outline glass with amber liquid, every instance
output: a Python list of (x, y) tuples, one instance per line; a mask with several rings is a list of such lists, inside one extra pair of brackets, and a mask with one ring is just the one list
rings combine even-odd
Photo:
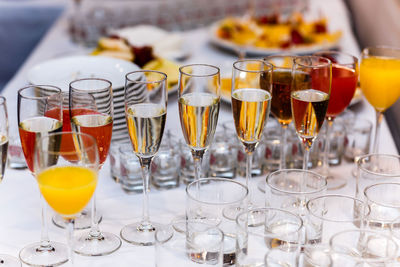
[(303, 169), (307, 171), (310, 152), (311, 147), (321, 128), (324, 122), (326, 113), (328, 108), (331, 87), (332, 73), (332, 65), (330, 60), (324, 57), (312, 56), (303, 56), (295, 58), (292, 70), (292, 90), (291, 94), (292, 114), (296, 132), (302, 143), (304, 148)]
[(280, 150), (280, 162), (279, 169), (286, 169), (286, 158), (285, 149), (287, 141), (287, 129), (292, 120), (291, 96), (292, 74), (292, 68), (295, 56), (285, 55), (274, 55), (265, 58), (264, 60), (269, 63), (273, 65), (272, 84), (271, 92), (272, 96), (271, 108), (271, 112), (281, 125), (282, 133), (281, 131)]

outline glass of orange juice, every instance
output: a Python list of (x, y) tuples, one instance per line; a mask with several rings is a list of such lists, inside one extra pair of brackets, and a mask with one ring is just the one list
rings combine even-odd
[[(91, 136), (83, 133), (63, 132), (55, 132), (41, 137), (37, 142), (34, 157), (34, 167), (40, 191), (46, 201), (55, 212), (62, 216), (68, 226), (68, 243), (69, 247), (71, 264), (73, 265), (73, 238), (74, 220), (88, 203), (94, 194), (97, 184), (97, 174), (99, 167), (99, 157), (96, 140)], [(70, 145), (61, 147), (60, 144), (63, 139), (72, 140)]]
[(372, 153), (378, 153), (379, 141), (380, 125), (383, 118), (383, 112), (396, 102), (400, 95), (400, 48), (378, 46), (376, 47), (367, 47), (362, 52), (360, 70), (360, 82), (362, 91), (367, 100), (374, 108), (376, 112), (376, 124), (375, 135), (372, 149)]

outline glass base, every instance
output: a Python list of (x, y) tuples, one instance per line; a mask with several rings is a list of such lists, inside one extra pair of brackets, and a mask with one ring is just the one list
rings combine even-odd
[(147, 225), (142, 225), (142, 222), (137, 222), (124, 226), (121, 230), (120, 235), (123, 240), (127, 242), (135, 245), (144, 246), (151, 246), (155, 244), (155, 232), (156, 228), (158, 228), (162, 225), (155, 223), (151, 222)]
[(20, 261), (16, 258), (9, 255), (4, 254), (0, 254), (0, 267), (20, 267), (22, 266)]
[[(74, 225), (74, 230), (80, 230), (89, 229), (91, 226), (91, 214), (89, 211), (83, 210), (81, 214), (80, 215), (76, 217)], [(66, 228), (65, 220), (59, 215), (55, 214), (52, 219), (53, 223), (57, 226), (64, 229)], [(97, 217), (97, 223), (100, 223), (102, 220), (102, 216), (98, 212), (96, 213)]]
[(120, 248), (122, 243), (119, 237), (111, 233), (102, 232), (97, 236), (91, 236), (90, 231), (85, 233), (81, 236), (74, 239), (74, 251), (78, 254), (85, 256), (101, 256), (110, 254), (114, 252)]
[(67, 262), (68, 260), (68, 247), (62, 243), (54, 242), (50, 242), (49, 247), (42, 247), (40, 241), (29, 245), (25, 247), (20, 251), (19, 256), (20, 259), (24, 264), (32, 266), (58, 266)]
[(172, 226), (174, 229), (176, 231), (180, 233), (185, 233), (186, 231), (186, 215), (184, 214), (180, 215), (177, 215), (172, 221)]
[(265, 193), (266, 182), (265, 179), (260, 180), (257, 184), (257, 187), (259, 191), (262, 191), (260, 192)]
[[(235, 206), (231, 206), (226, 208), (223, 210), (223, 215), (226, 219), (234, 221), (239, 213), (243, 212), (246, 210), (242, 207)], [(250, 205), (249, 208), (251, 208)]]

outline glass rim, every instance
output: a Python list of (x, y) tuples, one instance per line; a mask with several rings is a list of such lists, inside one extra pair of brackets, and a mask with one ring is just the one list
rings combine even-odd
[(357, 168), (362, 170), (362, 171), (366, 173), (371, 174), (377, 175), (385, 177), (396, 177), (400, 176), (400, 169), (398, 173), (394, 174), (389, 174), (385, 173), (383, 174), (375, 172), (371, 170), (365, 169), (366, 168), (362, 166), (362, 161), (367, 158), (372, 157), (379, 157), (394, 158), (399, 160), (400, 162), (400, 155), (390, 154), (372, 153), (368, 154), (366, 154), (359, 157), (357, 161)]
[[(93, 143), (89, 145), (89, 147), (94, 149), (94, 151), (97, 151), (97, 144), (96, 139), (92, 136), (88, 134), (84, 133), (79, 133), (71, 131), (61, 131), (63, 132), (58, 132), (48, 133), (41, 136), (36, 142), (36, 148), (42, 141), (42, 140), (50, 138), (50, 137), (60, 135), (60, 136), (67, 135), (76, 135), (85, 136), (85, 138), (90, 138)], [(74, 155), (78, 152), (66, 151), (64, 152), (60, 150), (56, 151), (54, 151), (46, 149), (42, 149), (41, 151), (54, 155)], [(101, 165), (99, 164), (101, 163), (97, 162), (96, 165)], [(97, 153), (97, 158), (99, 161), (99, 157)]]
[(285, 69), (290, 70), (293, 68), (291, 67), (287, 67), (277, 66), (271, 62), (267, 61), (270, 59), (277, 58), (292, 58), (292, 65), (294, 64), (294, 60), (297, 56), (293, 54), (274, 54), (276, 55), (271, 55), (263, 58), (263, 61), (265, 61), (273, 66), (273, 69)]
[(370, 185), (366, 187), (365, 188), (363, 192), (364, 196), (366, 197), (367, 201), (378, 205), (381, 206), (389, 208), (400, 209), (400, 204), (397, 206), (383, 203), (375, 200), (371, 200), (371, 199), (368, 195), (368, 190), (371, 190), (369, 189), (374, 188), (385, 185), (400, 186), (400, 183), (390, 182), (387, 182), (383, 183), (379, 183)]
[[(296, 169), (280, 169), (282, 170), (277, 170), (268, 174), (266, 180), (266, 185), (270, 187), (272, 189), (286, 194), (295, 195), (300, 195), (298, 194), (305, 195), (314, 194), (322, 191), (327, 189), (327, 181), (325, 177), (313, 171), (308, 170)], [(292, 172), (307, 173), (320, 178), (325, 183), (319, 189), (312, 191), (306, 192), (302, 191), (296, 192), (285, 190), (280, 189), (273, 186), (269, 183), (270, 178), (277, 173), (282, 173), (285, 172)]]
[[(167, 74), (164, 73), (164, 72), (153, 70), (138, 70), (136, 71), (128, 72), (125, 76), (126, 81), (137, 84), (149, 84), (162, 83), (167, 80)], [(129, 76), (137, 73), (144, 73), (142, 74), (149, 73), (155, 73), (159, 74), (164, 77), (160, 79), (159, 80), (151, 81), (147, 80), (143, 81), (133, 80), (129, 78)]]
[[(70, 82), (69, 85), (69, 89), (73, 91), (89, 92), (93, 93), (105, 91), (112, 89), (112, 82), (106, 79), (100, 78), (81, 78), (83, 79), (78, 79)], [(82, 82), (85, 81), (101, 81), (105, 83), (105, 87), (104, 88), (100, 88), (100, 86), (96, 89), (82, 89), (74, 87), (75, 82), (76, 83)]]
[[(238, 60), (233, 63), (233, 68), (238, 71), (252, 73), (262, 73), (268, 71), (273, 71), (274, 67), (273, 64), (269, 63), (262, 59), (240, 59), (242, 60)], [(265, 70), (251, 70), (243, 69), (238, 67), (237, 64), (241, 63), (245, 63), (243, 62), (258, 62), (264, 64), (264, 65), (269, 67), (269, 69)]]
[[(293, 66), (297, 65), (298, 66), (306, 68), (323, 68), (327, 66), (332, 66), (332, 61), (327, 58), (324, 57), (311, 55), (312, 56), (299, 56), (295, 57), (293, 64)], [(326, 61), (324, 62), (320, 62), (319, 64), (311, 65), (300, 63), (299, 60), (302, 60), (307, 58), (312, 59), (320, 61)]]
[[(199, 63), (195, 64), (189, 64), (179, 67), (179, 73), (187, 76), (196, 77), (210, 77), (220, 74), (220, 68), (216, 66), (210, 64), (206, 64)], [(188, 67), (197, 67), (199, 66), (208, 67), (215, 70), (215, 72), (208, 74), (202, 74), (202, 75), (190, 73), (189, 73), (183, 70)]]
[[(290, 232), (289, 233), (289, 234), (293, 233), (297, 233), (301, 231), (304, 224), (303, 219), (298, 215), (294, 213), (293, 212), (278, 208), (271, 207), (267, 207), (259, 208), (261, 207), (257, 208), (253, 208), (239, 213), (236, 217), (235, 221), (237, 226), (243, 231), (248, 231), (247, 228), (243, 228), (239, 222), (240, 217), (250, 213), (251, 212), (270, 211), (277, 211), (281, 213), (289, 214), (290, 215), (294, 218), (298, 219), (299, 223), (298, 227), (294, 230)], [(273, 233), (269, 233), (259, 234), (252, 232), (251, 233), (252, 235), (263, 236), (270, 236), (275, 234)]]
[[(187, 185), (185, 190), (186, 194), (186, 196), (190, 198), (191, 200), (209, 205), (213, 205), (217, 206), (222, 205), (227, 205), (232, 204), (239, 203), (248, 197), (249, 191), (249, 190), (246, 186), (239, 182), (229, 179), (225, 178), (209, 177), (207, 178), (201, 178), (192, 182)], [(195, 197), (189, 192), (189, 188), (190, 188), (196, 185), (195, 184), (203, 182), (210, 182), (208, 181), (227, 182), (233, 184), (235, 184), (245, 190), (245, 192), (246, 192), (242, 198), (235, 201), (234, 201), (219, 203), (212, 202), (200, 200)]]
[[(36, 100), (47, 99), (51, 96), (55, 95), (59, 95), (61, 96), (63, 91), (58, 87), (57, 86), (41, 84), (39, 85), (29, 85), (19, 89), (17, 92), (18, 92), (18, 96), (25, 99)], [(50, 94), (51, 91), (51, 94), (44, 96), (28, 96), (24, 95), (25, 90), (32, 89), (36, 89), (34, 88), (39, 88), (43, 90), (49, 89), (48, 90)]]
[[(380, 232), (367, 229), (353, 229), (349, 230), (346, 230), (333, 234), (329, 241), (329, 245), (333, 252), (338, 254), (347, 256), (348, 257), (357, 259), (357, 261), (373, 263), (374, 262), (387, 262), (385, 261), (390, 260), (395, 256), (396, 253), (393, 254), (395, 255), (379, 258), (367, 258), (364, 256), (354, 256), (343, 253), (336, 250), (335, 249), (337, 246), (334, 245), (333, 242), (338, 236), (344, 235), (353, 232), (357, 232), (361, 234), (364, 233), (368, 233), (378, 235), (382, 237), (385, 237), (388, 241), (390, 240), (396, 249), (393, 251), (397, 252), (399, 247), (396, 242), (390, 235), (384, 234)], [(339, 246), (343, 248), (343, 245)]]
[(357, 57), (349, 53), (340, 51), (326, 50), (322, 50), (324, 51), (319, 51), (313, 54), (314, 55), (324, 57), (323, 55), (326, 54), (339, 55), (343, 55), (350, 59), (351, 57), (353, 60), (353, 62), (343, 63), (340, 62), (338, 63), (331, 62), (333, 66), (334, 65), (338, 65), (341, 66), (346, 65), (344, 66), (353, 65), (358, 65), (358, 61), (359, 61)]
[[(375, 46), (368, 46), (363, 49), (362, 50), (362, 54), (361, 52), (362, 57), (367, 56), (374, 56), (369, 54), (369, 51), (374, 49), (381, 50), (391, 51), (395, 51), (400, 53), (400, 48), (398, 47), (387, 45), (377, 45)], [(389, 57), (391, 58), (391, 56), (386, 56)]]
[(326, 194), (328, 195), (318, 196), (313, 198), (307, 201), (306, 206), (307, 209), (310, 214), (315, 217), (324, 221), (342, 223), (350, 223), (354, 222), (363, 221), (364, 216), (366, 216), (370, 213), (370, 209), (369, 204), (365, 206), (368, 207), (368, 213), (363, 212), (361, 218), (354, 218), (354, 214), (351, 220), (337, 220), (331, 219), (318, 215), (311, 211), (310, 207), (309, 206), (312, 201), (320, 200), (320, 199), (333, 197), (338, 198), (344, 198), (357, 201), (358, 202), (360, 202), (360, 204), (364, 204), (364, 201), (350, 196), (337, 194)]

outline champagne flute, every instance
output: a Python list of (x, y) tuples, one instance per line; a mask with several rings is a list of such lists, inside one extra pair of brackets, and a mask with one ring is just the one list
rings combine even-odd
[[(272, 97), (270, 93), (271, 92), (273, 68), (272, 65), (262, 60), (249, 60), (237, 60), (233, 65), (231, 100), (233, 117), (237, 134), (244, 147), (246, 154), (246, 186), (248, 187), (251, 176), (252, 164), (252, 155), (260, 141), (265, 126), (269, 115)], [(249, 201), (251, 204), (251, 198), (249, 195)]]
[[(0, 183), (4, 177), (4, 174), (6, 166), (8, 146), (8, 137), (9, 139), (8, 130), (8, 116), (6, 103), (6, 99), (2, 96), (0, 96), (0, 155)], [(0, 267), (20, 267), (21, 263), (15, 258), (9, 255), (4, 254), (0, 254)]]
[(332, 71), (331, 61), (327, 58), (315, 56), (301, 56), (295, 58), (292, 70), (292, 87), (291, 98), (293, 119), (297, 135), (300, 139), (303, 145), (304, 151), (303, 170), (307, 170), (308, 166), (309, 156), (311, 147), (323, 124), (328, 106), (330, 94)]
[(166, 120), (167, 102), (167, 75), (161, 72), (144, 70), (131, 72), (126, 75), (125, 92), (125, 112), (130, 139), (133, 147), (133, 151), (139, 159), (142, 171), (143, 187), (143, 201), (142, 220), (128, 225), (122, 228), (120, 235), (126, 241), (133, 244), (143, 246), (149, 246), (154, 245), (155, 241), (154, 232), (160, 226), (150, 220), (148, 204), (148, 200), (150, 173), (150, 166), (153, 158), (158, 151), (162, 138)]
[(362, 51), (360, 69), (360, 82), (362, 91), (368, 102), (374, 107), (376, 114), (376, 122), (375, 135), (373, 143), (372, 152), (375, 154), (379, 152), (379, 147), (380, 127), (383, 117), (383, 113), (392, 105), (396, 102), (400, 95), (400, 48), (380, 46), (368, 47)]
[[(34, 157), (34, 167), (40, 191), (44, 198), (54, 211), (63, 217), (67, 225), (67, 237), (70, 255), (69, 257), (71, 265), (73, 266), (73, 241), (74, 219), (83, 209), (87, 205), (95, 191), (98, 179), (97, 174), (99, 167), (99, 159), (96, 141), (92, 136), (83, 133), (63, 132), (57, 132), (42, 136), (37, 142)], [(60, 143), (64, 138), (74, 141), (68, 146), (65, 145), (61, 147)]]
[(346, 180), (335, 176), (329, 171), (329, 167), (330, 135), (336, 116), (343, 112), (350, 103), (354, 95), (358, 81), (358, 59), (351, 55), (343, 52), (333, 51), (322, 51), (313, 55), (320, 56), (330, 59), (332, 63), (332, 80), (330, 98), (325, 118), (326, 118), (327, 122), (323, 160), (322, 167), (320, 170), (320, 174), (327, 177), (328, 185), (328, 189), (337, 189), (346, 185)]
[(287, 55), (274, 55), (265, 58), (264, 60), (269, 63), (273, 65), (272, 86), (271, 93), (272, 95), (271, 112), (276, 118), (280, 124), (282, 130), (281, 134), (280, 147), (280, 162), (279, 169), (286, 169), (286, 153), (287, 133), (287, 129), (292, 120), (291, 97), (291, 91), (292, 77), (291, 73), (294, 60), (295, 56)]
[[(33, 165), (35, 142), (43, 135), (55, 132), (60, 132), (62, 128), (62, 96), (61, 89), (53, 86), (45, 85), (31, 85), (18, 90), (18, 100), (17, 104), (19, 132), (22, 148), (27, 165), (33, 176), (35, 176)], [(46, 219), (47, 207), (41, 196), (41, 216), (42, 224), (41, 241), (26, 246), (20, 251), (19, 256), (20, 260), (25, 264), (33, 266), (54, 266), (59, 265), (68, 261), (68, 250), (66, 245), (57, 242), (49, 241), (48, 232)]]
[[(69, 86), (69, 106), (71, 125), (73, 132), (89, 134), (95, 138), (98, 147), (99, 159), (99, 168), (101, 168), (107, 157), (111, 141), (113, 122), (113, 100), (112, 85), (110, 81), (98, 78), (86, 78), (72, 81)], [(91, 202), (91, 228), (88, 233), (85, 233), (77, 238), (75, 248), (76, 253), (87, 256), (97, 256), (110, 254), (117, 250), (121, 245), (121, 240), (114, 234), (107, 232), (102, 232), (99, 227), (99, 221), (97, 216), (96, 201), (96, 192)], [(82, 103), (90, 103), (85, 105), (82, 108)]]
[(179, 113), (181, 126), (186, 143), (191, 150), (195, 166), (195, 180), (199, 179), (201, 175), (201, 166), (204, 153), (208, 148), (212, 141), (215, 133), (218, 119), (220, 103), (220, 72), (219, 68), (211, 65), (201, 64), (184, 65), (179, 69), (180, 75), (178, 94)]

